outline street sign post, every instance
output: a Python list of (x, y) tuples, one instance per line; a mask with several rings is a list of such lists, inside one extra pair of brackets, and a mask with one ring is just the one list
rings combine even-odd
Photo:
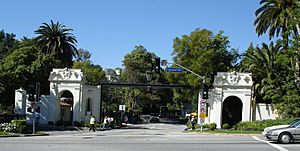
[(200, 118), (201, 132), (203, 129), (203, 127), (205, 123), (205, 119), (207, 115), (206, 114), (206, 110), (207, 100), (206, 99), (202, 99), (200, 102)]
[(182, 72), (182, 68), (166, 68), (167, 72)]

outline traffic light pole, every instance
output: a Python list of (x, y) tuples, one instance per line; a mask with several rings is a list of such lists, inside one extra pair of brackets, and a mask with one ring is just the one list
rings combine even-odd
[(178, 66), (193, 74), (202, 79), (203, 81), (204, 84), (205, 82), (205, 76), (200, 76), (200, 75), (185, 67), (179, 64), (175, 63), (167, 63), (169, 64), (173, 64)]
[[(201, 90), (199, 91), (198, 102), (198, 115), (197, 113), (198, 119), (198, 121), (203, 119), (199, 115), (202, 114), (204, 113), (200, 113), (203, 109), (206, 110), (206, 103), (205, 104), (205, 106), (201, 105), (202, 101), (203, 100), (204, 100), (205, 103), (207, 100), (208, 98), (208, 87), (206, 87), (206, 85), (203, 85), (203, 92), (202, 96), (203, 98), (202, 100), (201, 97)], [(204, 84), (205, 84), (205, 76), (202, 76), (183, 66), (179, 64), (175, 63), (169, 63), (165, 60), (163, 60), (162, 63), (162, 65), (173, 64), (180, 67), (189, 72), (193, 74), (201, 79), (202, 79), (203, 83)], [(203, 126), (204, 122), (202, 122), (200, 123), (201, 129), (202, 132), (203, 130)], [(204, 96), (203, 94), (206, 93), (204, 98), (203, 96)]]

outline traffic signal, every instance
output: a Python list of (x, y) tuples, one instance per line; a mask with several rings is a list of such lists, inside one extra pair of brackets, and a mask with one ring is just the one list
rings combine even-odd
[(158, 57), (156, 58), (155, 59), (155, 73), (160, 73), (160, 58)]
[(34, 98), (35, 92), (35, 86), (33, 85), (29, 85), (28, 90), (28, 94), (27, 92), (28, 96), (28, 101), (32, 101), (31, 102), (35, 101), (35, 96)]
[(202, 99), (208, 99), (208, 94), (209, 90), (208, 85), (204, 84), (203, 86), (202, 95)]

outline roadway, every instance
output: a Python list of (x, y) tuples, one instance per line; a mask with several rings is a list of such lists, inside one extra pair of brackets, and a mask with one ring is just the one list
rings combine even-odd
[(88, 130), (82, 131), (55, 131), (49, 132), (51, 136), (20, 137), (0, 138), (0, 151), (78, 151), (155, 151), (185, 151), (183, 150), (192, 151), (254, 151), (270, 151), (279, 150), (283, 151), (286, 150), (295, 151), (300, 149), (300, 143), (296, 143), (284, 145), (280, 144), (272, 143), (265, 141), (261, 135), (251, 136), (253, 135), (236, 135), (214, 134), (203, 134), (187, 133), (183, 132), (185, 126), (183, 125), (156, 123), (158, 124), (146, 124), (130, 126), (128, 129), (115, 129), (108, 131), (103, 131), (89, 132)]

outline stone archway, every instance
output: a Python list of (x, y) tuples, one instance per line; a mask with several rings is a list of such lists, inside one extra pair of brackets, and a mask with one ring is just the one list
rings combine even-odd
[(70, 91), (66, 90), (62, 91), (61, 93), (59, 101), (60, 99), (60, 120), (66, 122), (73, 122), (73, 110), (74, 100), (73, 102), (74, 98), (73, 95)]
[(222, 116), (222, 124), (226, 124), (226, 123), (230, 125), (231, 126), (233, 126), (239, 122), (242, 121), (242, 116), (243, 104), (240, 98), (239, 98), (235, 96), (230, 96), (226, 98), (223, 103)]

